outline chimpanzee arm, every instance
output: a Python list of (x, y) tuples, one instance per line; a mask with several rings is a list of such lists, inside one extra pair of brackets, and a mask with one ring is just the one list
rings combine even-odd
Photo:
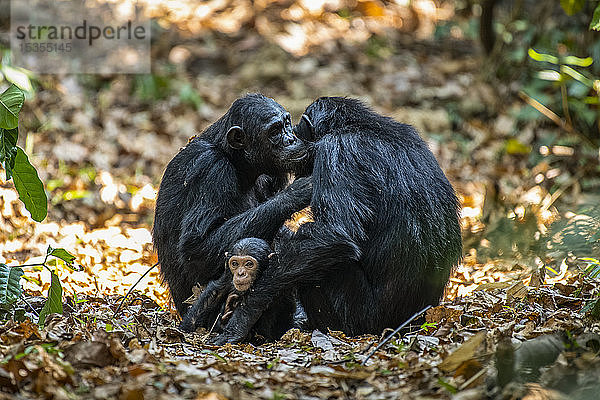
[(245, 303), (234, 310), (233, 314), (226, 326), (223, 333), (214, 340), (214, 344), (221, 345), (228, 342), (238, 342), (246, 339), (253, 327), (268, 307), (281, 296), (302, 284), (317, 283), (321, 282), (333, 272), (347, 268), (352, 268), (360, 258), (361, 252), (357, 244), (331, 232), (328, 227), (329, 232), (322, 235), (317, 234), (314, 238), (306, 235), (315, 234), (315, 230), (320, 230), (315, 223), (309, 223), (302, 226), (293, 239), (286, 244), (281, 245), (282, 251), (279, 255), (281, 265), (277, 269), (275, 265), (259, 277), (248, 294)]
[(193, 332), (200, 327), (209, 328), (218, 316), (218, 313), (227, 295), (233, 290), (232, 275), (226, 271), (220, 279), (211, 281), (193, 305), (185, 315), (179, 329), (189, 332)]
[[(202, 263), (202, 267), (194, 269), (200, 282), (205, 282), (218, 276), (221, 269), (221, 258), (226, 250), (237, 241), (246, 237), (256, 237), (271, 241), (280, 227), (292, 214), (308, 205), (312, 194), (311, 178), (300, 178), (286, 188), (257, 206), (227, 219), (222, 216), (220, 205), (235, 203), (224, 196), (213, 193), (204, 193), (197, 197), (204, 200), (193, 207), (191, 211), (183, 218), (178, 248), (182, 263), (187, 264)], [(239, 197), (229, 194), (231, 198)]]
[(312, 206), (315, 212), (315, 222), (303, 225), (295, 235), (286, 243), (282, 243), (278, 257), (279, 265), (261, 276), (255, 283), (244, 304), (235, 310), (223, 333), (215, 340), (216, 344), (241, 341), (247, 337), (252, 327), (275, 298), (282, 293), (304, 284), (320, 282), (334, 272), (355, 265), (361, 256), (361, 245), (366, 238), (364, 227), (370, 220), (373, 214), (372, 198), (376, 195), (371, 188), (373, 178), (362, 174), (366, 170), (361, 164), (370, 162), (369, 146), (362, 140), (364, 158), (360, 159), (354, 154), (342, 149), (357, 145), (355, 138), (347, 137), (326, 139), (319, 144), (313, 172), (313, 180), (318, 183), (314, 190)]
[(262, 175), (258, 177), (253, 188), (252, 193), (253, 196), (258, 203), (262, 203), (267, 200), (278, 192), (285, 188), (289, 183), (289, 178), (287, 174), (279, 176)]

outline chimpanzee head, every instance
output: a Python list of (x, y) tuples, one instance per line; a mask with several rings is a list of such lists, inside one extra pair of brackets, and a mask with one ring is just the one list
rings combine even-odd
[(250, 94), (235, 101), (223, 119), (227, 130), (225, 137), (227, 151), (235, 157), (243, 157), (244, 164), (251, 166), (260, 174), (274, 175), (293, 171), (296, 165), (302, 162), (307, 156), (306, 144), (293, 133), (290, 115), (282, 106), (273, 100), (260, 94)]
[(307, 142), (316, 142), (328, 133), (334, 132), (338, 130), (342, 127), (356, 126), (363, 122), (364, 114), (373, 112), (359, 100), (342, 97), (321, 97), (316, 100), (307, 107), (299, 122), (294, 128), (294, 132), (297, 137)]
[(250, 288), (258, 276), (267, 266), (270, 258), (273, 254), (269, 245), (265, 240), (256, 238), (245, 238), (235, 243), (231, 250), (225, 254), (226, 258), (226, 266), (231, 272), (233, 276), (233, 283), (237, 291), (244, 292)]

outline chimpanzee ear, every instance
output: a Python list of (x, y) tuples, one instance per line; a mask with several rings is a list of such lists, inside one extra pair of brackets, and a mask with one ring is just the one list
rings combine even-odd
[(305, 114), (303, 114), (299, 123), (297, 127), (296, 135), (300, 138), (304, 140), (310, 141), (314, 141), (315, 136), (315, 132), (314, 127), (309, 117)]
[(273, 252), (274, 253), (270, 253), (268, 256), (268, 259), (270, 259), (277, 254)]
[(232, 148), (237, 150), (242, 149), (246, 146), (246, 135), (242, 128), (236, 125), (230, 128), (227, 133), (227, 139), (228, 145)]

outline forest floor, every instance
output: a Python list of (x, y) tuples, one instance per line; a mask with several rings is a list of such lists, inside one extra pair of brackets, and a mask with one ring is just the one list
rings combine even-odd
[[(525, 242), (560, 216), (549, 188), (561, 187), (561, 203), (573, 205), (576, 199), (598, 196), (577, 189), (578, 172), (557, 152), (551, 162), (530, 148), (535, 137), (563, 134), (519, 98), (520, 81), (499, 82), (488, 73), (493, 62), (482, 55), (475, 40), (440, 38), (386, 30), (350, 42), (335, 38), (306, 48), (286, 48), (283, 43), (247, 27), (232, 35), (209, 29), (194, 35), (180, 34), (174, 21), (153, 43), (153, 76), (41, 76), (35, 95), (27, 100), (21, 115), (23, 143), (49, 193), (49, 216), (42, 224), (31, 221), (10, 183), (0, 185), (0, 262), (12, 265), (42, 262), (48, 245), (67, 249), (84, 268), (77, 273), (59, 264), (56, 269), (65, 293), (64, 315), (53, 315), (43, 330), (31, 321), (0, 323), (0, 398), (113, 399), (195, 398), (199, 399), (434, 398), (586, 398), (587, 383), (600, 379), (600, 362), (591, 350), (600, 340), (587, 334), (600, 332), (600, 325), (587, 319), (582, 309), (599, 286), (559, 261), (543, 279), (532, 260), (496, 257), (503, 250), (484, 236), (484, 228), (501, 220), (516, 220), (535, 229), (525, 233)], [(457, 191), (463, 207), (461, 220), (465, 245), (465, 260), (453, 274), (445, 302), (426, 313), (426, 325), (412, 326), (402, 338), (390, 341), (362, 366), (362, 362), (382, 337), (347, 337), (339, 332), (289, 332), (278, 342), (259, 345), (244, 344), (215, 347), (204, 344), (205, 333), (186, 335), (176, 329), (178, 321), (156, 268), (143, 279), (125, 307), (114, 315), (122, 296), (157, 261), (150, 242), (154, 200), (164, 167), (184, 144), (225, 112), (234, 99), (248, 92), (261, 92), (276, 99), (291, 112), (295, 121), (318, 95), (340, 95), (361, 98), (378, 111), (417, 126)], [(25, 271), (27, 301), (38, 312), (51, 282), (48, 270), (30, 268)], [(551, 360), (541, 374), (524, 372), (530, 353), (547, 355)], [(514, 350), (510, 341), (534, 345)], [(25, 316), (37, 321), (28, 308)]]

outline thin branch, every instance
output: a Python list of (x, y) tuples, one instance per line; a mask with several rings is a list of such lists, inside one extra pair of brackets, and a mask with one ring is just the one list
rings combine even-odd
[(564, 130), (569, 133), (577, 136), (581, 138), (593, 147), (597, 146), (591, 141), (591, 139), (575, 130), (572, 125), (566, 123), (555, 113), (544, 105), (520, 90), (519, 95), (524, 101), (537, 110), (542, 114), (554, 122), (558, 126)]
[(119, 305), (115, 311), (112, 318), (115, 319), (116, 315), (121, 309), (125, 302), (125, 301), (132, 292), (134, 288), (138, 285), (143, 278), (147, 276), (150, 271), (160, 264), (157, 262), (146, 271), (137, 281), (129, 290), (123, 298)]
[(364, 361), (360, 364), (364, 366), (369, 359), (384, 345), (391, 340), (393, 336), (394, 336), (402, 329), (415, 319), (426, 312), (426, 311), (433, 306), (429, 305), (424, 308), (413, 315), (407, 320), (397, 328), (378, 345), (365, 359)]
[(39, 315), (36, 311), (31, 305), (24, 297), (22, 293), (21, 293), (20, 297), (23, 302), (29, 307), (35, 316), (39, 319)]
[(32, 264), (14, 265), (10, 266), (10, 265), (7, 267), (12, 268), (18, 268), (16, 267), (22, 268), (31, 267), (40, 266), (44, 266), (44, 263), (32, 263)]

